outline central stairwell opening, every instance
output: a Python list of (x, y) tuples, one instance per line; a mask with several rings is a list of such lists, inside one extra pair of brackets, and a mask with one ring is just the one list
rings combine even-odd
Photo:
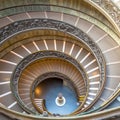
[[(77, 93), (75, 91), (74, 86), (71, 82), (60, 79), (62, 78), (52, 77), (53, 78), (48, 78), (39, 83), (36, 87), (33, 94), (34, 94), (34, 99), (39, 100), (34, 102), (38, 105), (35, 107), (39, 107), (39, 101), (40, 99), (44, 99), (45, 101), (45, 107), (48, 112), (49, 113), (53, 115), (66, 115), (71, 113), (75, 111), (76, 109), (80, 104), (78, 104), (78, 100)], [(64, 100), (65, 100), (63, 104), (59, 105), (56, 102), (56, 100), (57, 96), (61, 93), (64, 98)]]

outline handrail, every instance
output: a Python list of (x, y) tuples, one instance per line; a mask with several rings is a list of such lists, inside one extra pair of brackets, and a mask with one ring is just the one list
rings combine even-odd
[(104, 108), (114, 100), (115, 100), (115, 99), (120, 93), (120, 89), (118, 89), (114, 94), (113, 96), (112, 96), (100, 106), (96, 108), (86, 112), (84, 112), (78, 115), (83, 115), (92, 113), (98, 111), (102, 110)]
[[(76, 16), (78, 16), (80, 14), (75, 12), (79, 12), (86, 15), (90, 16), (92, 16), (88, 14), (83, 11), (82, 11), (75, 9), (63, 6), (50, 4), (28, 4), (24, 5), (21, 5), (9, 7), (2, 9), (0, 9), (0, 18), (6, 17), (7, 16), (14, 15), (20, 13), (26, 12), (29, 11), (27, 12), (32, 11), (39, 11), (35, 9), (36, 10), (32, 9), (33, 6), (47, 6), (54, 7), (63, 8), (61, 9), (63, 13), (68, 13), (67, 11), (72, 11), (70, 12), (69, 13), (69, 14), (73, 15), (74, 14), (71, 13), (76, 13), (74, 15)], [(18, 9), (18, 11), (14, 11), (16, 9), (14, 8), (21, 8), (19, 7), (23, 8), (23, 11), (19, 11), (20, 10)], [(112, 35), (111, 36), (111, 38), (113, 34), (106, 29), (103, 30), (110, 33), (108, 34)], [(100, 20), (97, 18), (93, 16), (91, 17), (93, 18), (100, 22)], [(111, 29), (109, 26), (101, 21), (102, 22), (102, 24), (106, 25), (107, 27)], [(30, 7), (31, 6), (31, 10), (27, 10), (27, 7)], [(12, 9), (14, 10), (11, 12), (7, 12), (10, 10), (8, 9)], [(54, 10), (45, 10), (48, 11), (52, 11)], [(54, 11), (58, 12), (60, 11), (55, 10)], [(97, 25), (99, 24), (97, 23), (93, 23)], [(99, 26), (99, 27), (103, 29), (103, 27)], [(83, 14), (81, 17), (83, 18)], [(118, 34), (117, 34), (118, 36), (120, 35)], [(41, 12), (43, 11), (42, 9)], [(115, 32), (114, 29), (113, 31)], [(26, 6), (26, 10), (25, 8)], [(41, 7), (37, 7), (39, 8)], [(91, 22), (93, 22), (92, 20)]]
[[(0, 10), (0, 18), (6, 17), (12, 15), (18, 14), (19, 13), (36, 11), (37, 13), (37, 11), (41, 12), (46, 11), (54, 11), (50, 9), (52, 8), (50, 7), (60, 8), (62, 8), (62, 12), (64, 13), (68, 13), (67, 11), (72, 11), (70, 12), (69, 12), (69, 14), (73, 15), (72, 13), (76, 13), (74, 14), (75, 16), (79, 16), (77, 15), (80, 13), (90, 16), (91, 16), (91, 15), (83, 11), (77, 9), (64, 6), (59, 5), (47, 4), (34, 4), (36, 3), (33, 4), (19, 5), (5, 8), (1, 9)], [(96, 17), (92, 16), (92, 18), (96, 19), (97, 21), (101, 21)], [(109, 28), (111, 27), (106, 24), (102, 22), (102, 24), (104, 24)], [(37, 10), (32, 8), (35, 6), (38, 8), (37, 9)], [(47, 9), (41, 9), (41, 7), (46, 7)], [(12, 9), (14, 10), (12, 12), (8, 12)], [(15, 11), (15, 9), (18, 9), (18, 11)], [(31, 7), (31, 9), (29, 8), (28, 10), (28, 7)], [(57, 12), (60, 12), (56, 10), (54, 10)], [(48, 5), (50, 8), (48, 9)], [(78, 13), (77, 13), (75, 12), (79, 12)], [(38, 7), (36, 6), (40, 6)]]
[[(98, 119), (109, 118), (115, 116), (119, 116), (120, 114), (120, 107), (116, 107), (118, 108), (113, 108), (111, 109), (98, 112), (85, 115), (78, 116), (68, 117), (44, 117), (44, 120), (62, 120), (62, 119), (66, 120), (70, 119), (68, 120), (84, 120), (82, 119), (86, 120), (90, 119), (88, 120)], [(43, 120), (43, 115), (39, 115), (35, 114), (37, 115), (27, 114), (19, 113), (15, 111), (8, 109), (2, 106), (0, 106), (0, 113), (10, 117), (12, 118), (16, 118), (22, 120), (22, 119), (33, 120), (33, 119), (36, 120)]]
[(51, 115), (52, 117), (52, 113), (50, 113), (46, 108), (45, 101), (46, 103), (45, 99), (43, 99), (42, 106), (44, 111), (45, 111), (49, 114), (47, 115)]
[(114, 100), (120, 93), (120, 89), (118, 89), (110, 98), (109, 97), (107, 101), (104, 101), (106, 102), (102, 104), (102, 107), (105, 107), (106, 106)]
[[(103, 63), (105, 62), (102, 54), (99, 48), (98, 49), (96, 45), (96, 48), (93, 42), (92, 44), (92, 39), (91, 42), (89, 42), (87, 36), (84, 35), (84, 37), (82, 36), (78, 36), (81, 37), (83, 40), (86, 36), (87, 40), (88, 41), (84, 40), (88, 43), (88, 45), (89, 43), (91, 48), (89, 49), (95, 48), (93, 50), (95, 51), (93, 51), (96, 56), (96, 57), (99, 61), (100, 63), (99, 64), (101, 65), (100, 68), (102, 70), (106, 69), (104, 68), (104, 64)], [(104, 74), (104, 70), (102, 73), (101, 71), (101, 77), (102, 75), (101, 79), (103, 82), (102, 84), (104, 84), (104, 81), (105, 75), (102, 74)], [(69, 31), (68, 26), (67, 24), (67, 28), (66, 31), (67, 29), (69, 33), (70, 32), (74, 33), (73, 30), (73, 28), (72, 31)], [(50, 24), (52, 25), (52, 29), (54, 29), (53, 22), (51, 23), (53, 24), (49, 23)], [(93, 105), (95, 103), (98, 96), (97, 96), (95, 100), (94, 98), (94, 102)], [(76, 68), (79, 67), (77, 65), (77, 61), (75, 64)], [(36, 20), (34, 24), (37, 25), (38, 25), (38, 21), (37, 23)], [(20, 24), (25, 23), (25, 21), (24, 23), (25, 19), (24, 21), (20, 22)], [(56, 22), (55, 20), (55, 24), (56, 24), (60, 23), (58, 21)], [(22, 70), (25, 68), (21, 68), (21, 66), (18, 67)], [(76, 27), (75, 29), (72, 25), (70, 28), (70, 29), (73, 27), (75, 31)], [(18, 79), (18, 75), (16, 78), (14, 74), (14, 78)], [(99, 51), (99, 55), (98, 56), (97, 51)], [(26, 22), (26, 26), (28, 26), (27, 22)], [(34, 22), (32, 21), (31, 20), (33, 19), (30, 20), (31, 22), (28, 23)], [(42, 20), (43, 22), (44, 24), (44, 19)], [(23, 28), (25, 29), (24, 26), (22, 28), (23, 31)], [(71, 63), (73, 64), (73, 59)], [(16, 71), (20, 73), (21, 71)], [(19, 29), (16, 30), (21, 31)], [(82, 73), (84, 69), (83, 69), (81, 73)], [(103, 85), (101, 85), (102, 87), (103, 89)], [(12, 35), (13, 30), (11, 33)], [(54, 26), (57, 27), (57, 25)], [(15, 87), (15, 85), (12, 86)], [(13, 92), (15, 92), (14, 89)], [(53, 20), (48, 20), (51, 21)], [(14, 28), (14, 23), (13, 26)], [(30, 25), (29, 28), (30, 30)], [(27, 64), (29, 63), (28, 61)], [(42, 54), (41, 52), (40, 54)], [(16, 69), (18, 69), (17, 67)], [(46, 19), (45, 20), (46, 22)], [(4, 34), (3, 35), (4, 37)], [(103, 80), (102, 78), (103, 77)], [(14, 82), (14, 79), (13, 80)], [(17, 94), (16, 95), (17, 97)]]
[[(22, 5), (14, 6), (2, 9), (0, 9), (0, 16), (0, 18), (4, 17), (18, 13), (20, 13), (28, 11), (38, 11), (38, 10), (34, 9), (36, 10), (33, 9), (28, 10), (27, 7), (31, 7), (32, 8), (33, 6), (37, 6), (35, 7), (40, 6), (39, 9), (40, 12), (41, 9), (41, 12), (46, 11), (51, 11), (47, 8), (49, 7), (53, 7), (62, 8), (75, 11), (78, 12), (82, 12), (80, 13), (88, 14), (84, 12), (79, 10), (67, 7), (58, 5), (48, 4), (28, 4), (26, 5)], [(10, 12), (10, 13), (6, 11), (12, 10), (10, 9), (14, 9), (17, 8), (15, 9), (20, 8), (24, 8), (19, 10), (22, 10), (20, 11), (14, 11), (14, 13)], [(46, 7), (47, 9), (46, 10), (42, 10), (41, 7)], [(6, 12), (8, 14), (5, 15)], [(5, 13), (3, 14), (1, 14), (1, 13)], [(1, 16), (4, 15), (6, 16)], [(97, 19), (96, 17), (95, 19)]]
[[(32, 103), (37, 110), (38, 110), (40, 114), (43, 112), (36, 104), (34, 100), (32, 100)], [(42, 102), (43, 104), (43, 100), (42, 98)]]

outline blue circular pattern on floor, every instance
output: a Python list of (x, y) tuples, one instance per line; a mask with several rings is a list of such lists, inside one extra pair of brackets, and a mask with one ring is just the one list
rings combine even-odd
[[(53, 82), (55, 83), (51, 83), (51, 85), (47, 86), (46, 90), (47, 88), (47, 91), (45, 97), (45, 104), (46, 108), (48, 111), (49, 112), (53, 114), (55, 114), (66, 115), (71, 113), (75, 111), (78, 106), (77, 104), (78, 100), (77, 102), (77, 97), (75, 91), (73, 90), (69, 87), (61, 85), (59, 82)], [(58, 95), (58, 93), (62, 93), (64, 97), (66, 100), (66, 102), (64, 106), (58, 106), (56, 105), (55, 100)]]

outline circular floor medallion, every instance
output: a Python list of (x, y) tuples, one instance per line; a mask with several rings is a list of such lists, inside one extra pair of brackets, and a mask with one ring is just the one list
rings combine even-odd
[(66, 102), (66, 100), (64, 96), (63, 96), (60, 92), (55, 100), (56, 105), (59, 106), (64, 106)]

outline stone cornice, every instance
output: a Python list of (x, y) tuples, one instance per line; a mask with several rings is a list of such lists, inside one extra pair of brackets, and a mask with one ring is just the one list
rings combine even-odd
[(119, 33), (120, 31), (120, 11), (118, 7), (116, 6), (115, 5), (111, 0), (88, 0), (90, 1), (86, 0), (85, 1), (89, 3), (93, 6), (95, 7), (107, 17), (109, 21), (113, 23), (113, 24), (116, 28)]

